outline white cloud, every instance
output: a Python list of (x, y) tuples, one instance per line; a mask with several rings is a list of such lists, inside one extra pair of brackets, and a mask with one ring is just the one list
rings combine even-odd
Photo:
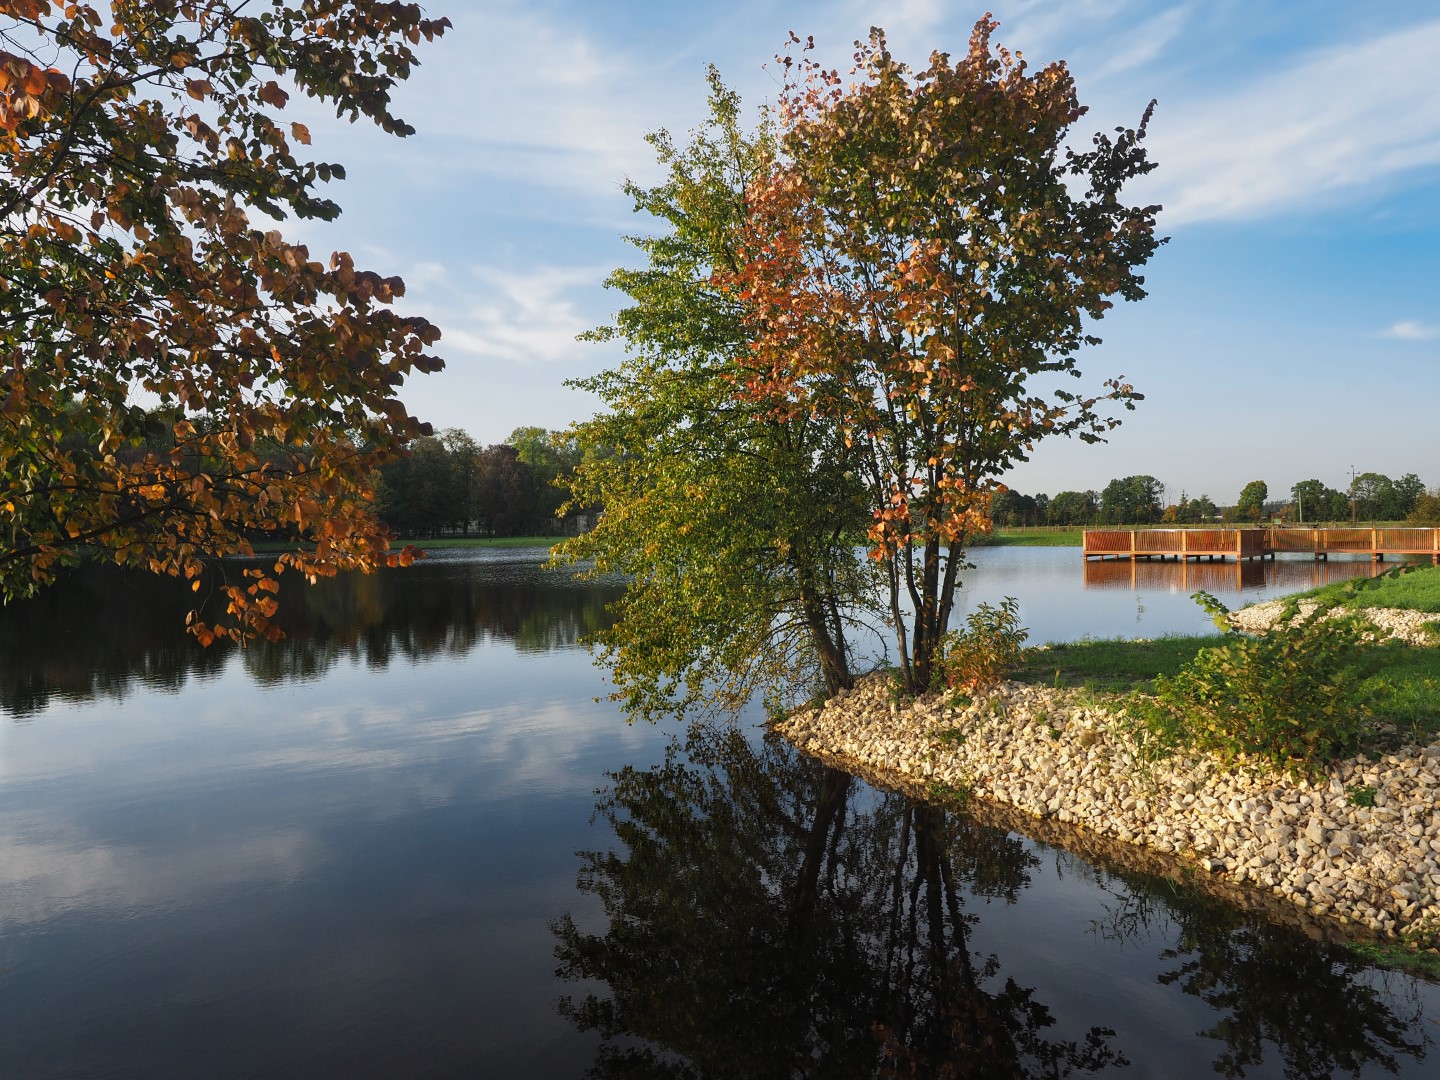
[[(481, 265), (471, 267), (442, 279), (433, 268), (425, 274), (424, 305), (435, 309), (425, 313), (445, 328), (440, 352), (463, 351), (483, 358), (525, 364), (553, 362), (572, 358), (585, 347), (576, 342), (577, 335), (596, 326), (598, 318), (581, 310), (580, 299), (594, 299), (594, 287), (609, 271), (600, 266), (515, 269)], [(414, 289), (410, 295), (419, 300), (422, 290)]]
[(1363, 190), (1391, 184), (1403, 173), (1440, 166), (1440, 95), (1434, 90), (1434, 58), (1440, 55), (1440, 21), (1432, 21), (1348, 46), (1311, 55), (1229, 93), (1164, 109), (1152, 129), (1151, 150), (1161, 168), (1147, 185), (1147, 195), (1166, 205), (1164, 225), (1216, 219), (1247, 219), (1266, 214), (1304, 210)]
[(1440, 338), (1440, 325), (1429, 325), (1414, 321), (1406, 320), (1396, 322), (1385, 331), (1382, 336), (1405, 341), (1428, 341)]

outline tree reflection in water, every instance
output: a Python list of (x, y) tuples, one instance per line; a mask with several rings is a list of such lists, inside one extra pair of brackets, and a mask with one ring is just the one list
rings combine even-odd
[[(511, 641), (521, 652), (573, 647), (583, 637), (609, 624), (607, 605), (619, 597), (622, 586), (577, 585), (569, 573), (545, 570), (537, 563), (450, 559), (372, 575), (346, 574), (308, 586), (291, 578), (283, 581), (279, 623), (287, 636), (277, 643), (253, 642), (243, 652), (243, 664), (257, 682), (268, 684), (319, 677), (342, 661), (361, 660), (373, 668), (385, 668), (397, 657), (412, 660), (463, 655), (492, 637)], [(91, 563), (32, 599), (0, 607), (0, 710), (18, 718), (41, 712), (53, 698), (77, 703), (100, 698), (123, 699), (133, 686), (176, 691), (191, 677), (208, 678), (224, 669), (235, 649), (221, 643), (205, 649), (184, 632), (184, 614), (197, 600), (183, 582)]]
[(1267, 1048), (1279, 1053), (1286, 1077), (1358, 1076), (1376, 1068), (1396, 1073), (1402, 1056), (1423, 1060), (1432, 1042), (1424, 1029), (1424, 1008), (1411, 981), (1401, 974), (1374, 969), (1344, 946), (1318, 942), (1291, 928), (1276, 926), (1205, 893), (1180, 888), (1168, 879), (1145, 874), (1108, 871), (1060, 851), (1057, 858), (1074, 873), (1086, 875), (1116, 899), (1106, 918), (1095, 927), (1105, 937), (1140, 944), (1159, 944), (1167, 968), (1158, 981), (1204, 1001), (1217, 1014), (1214, 1024), (1198, 1034), (1224, 1044), (1213, 1064), (1216, 1074), (1241, 1078), (1264, 1062)]
[[(694, 728), (659, 767), (614, 772), (596, 810), (615, 830), (620, 851), (582, 853), (579, 889), (600, 899), (606, 921), (593, 933), (568, 915), (554, 922), (560, 976), (573, 982), (599, 981), (604, 989), (563, 999), (561, 1014), (603, 1040), (592, 1072), (596, 1077), (905, 1076), (974, 1077), (1054, 1076), (1123, 1068), (1127, 1062), (1111, 1028), (1094, 1027), (1074, 1041), (1056, 1037), (1057, 1019), (1035, 990), (1004, 976), (999, 959), (972, 951), (967, 897), (1016, 902), (1040, 861), (1014, 834), (868, 787), (803, 757), (771, 736), (758, 748), (737, 731)], [(1213, 1009), (1214, 1024), (1202, 1032), (1137, 1032), (1163, 1046), (1214, 1038), (1223, 1046), (1205, 1072), (1320, 1077), (1397, 1069), (1401, 1058), (1422, 1060), (1428, 1045), (1419, 1000), (1405, 1006), (1405, 978), (1377, 972), (1339, 946), (1325, 945), (1160, 877), (1114, 874), (1058, 851), (1061, 868), (1088, 875), (1117, 899), (1103, 933), (1154, 947), (1163, 972), (1154, 993), (1184, 992)]]
[(999, 977), (997, 960), (973, 956), (967, 940), (975, 917), (965, 911), (961, 893), (1014, 901), (1035, 861), (1016, 837), (893, 794), (862, 801), (850, 776), (802, 758), (774, 737), (756, 749), (736, 730), (696, 729), (653, 770), (620, 770), (596, 809), (614, 828), (626, 852), (585, 852), (579, 888), (600, 898), (609, 921), (603, 933), (587, 933), (568, 915), (554, 923), (561, 976), (570, 980), (600, 980), (610, 992), (563, 1000), (560, 1010), (582, 1030), (598, 1031), (603, 1041), (593, 1072), (599, 1076), (1052, 1076), (1124, 1065), (1106, 1030), (1094, 1028), (1079, 1042), (1045, 1037), (1055, 1018), (1030, 990)]

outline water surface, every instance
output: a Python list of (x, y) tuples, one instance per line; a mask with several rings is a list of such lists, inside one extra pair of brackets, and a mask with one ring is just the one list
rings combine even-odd
[[(335, 581), (286, 596), (289, 637), (276, 646), (202, 650), (178, 634), (185, 595), (137, 578), (95, 574), (0, 616), (0, 1077), (486, 1076), (679, 1075), (678, 1060), (712, 1076), (939, 1074), (947, 1062), (969, 1062), (961, 1075), (1214, 1076), (1433, 1075), (1437, 990), (1158, 879), (1106, 870), (1018, 835), (915, 804), (803, 759), (747, 722), (733, 730), (629, 727), (605, 698), (606, 682), (577, 640), (603, 623), (619, 588), (541, 570), (535, 551), (446, 554), (403, 572)], [(1092, 588), (1076, 550), (993, 549), (978, 552), (966, 603), (1016, 594), (1035, 638), (1166, 632), (1200, 616), (1180, 587)]]

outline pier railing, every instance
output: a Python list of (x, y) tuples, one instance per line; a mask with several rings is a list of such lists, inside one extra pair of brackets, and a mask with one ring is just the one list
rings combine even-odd
[(1364, 554), (1378, 560), (1387, 555), (1429, 555), (1440, 565), (1440, 528), (1394, 528), (1284, 528), (1087, 530), (1084, 535), (1084, 558), (1170, 558), (1195, 559), (1272, 557), (1278, 553), (1309, 553), (1321, 559), (1329, 554)]

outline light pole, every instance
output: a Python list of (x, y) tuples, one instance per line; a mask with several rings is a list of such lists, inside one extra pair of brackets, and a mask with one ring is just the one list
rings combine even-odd
[(1350, 501), (1352, 512), (1352, 526), (1356, 525), (1358, 518), (1357, 514), (1358, 508), (1358, 501), (1356, 497), (1355, 482), (1355, 468), (1352, 464), (1350, 471), (1351, 471), (1352, 481), (1350, 487)]

